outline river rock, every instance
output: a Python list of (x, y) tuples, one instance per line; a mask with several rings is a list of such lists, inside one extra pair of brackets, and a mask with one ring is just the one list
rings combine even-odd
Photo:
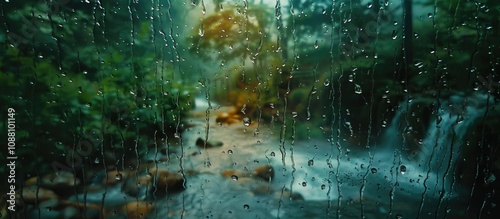
[(251, 190), (254, 195), (268, 195), (272, 193), (274, 193), (273, 189), (271, 188), (269, 184), (265, 185), (260, 185), (255, 187)]
[(147, 175), (145, 176), (141, 176), (136, 178), (134, 177), (129, 178), (126, 180), (122, 189), (123, 192), (129, 195), (137, 198), (142, 199), (146, 198), (147, 193), (146, 192), (152, 185), (152, 176)]
[(210, 148), (219, 147), (223, 146), (223, 142), (219, 141), (214, 141), (212, 140), (206, 141), (200, 137), (196, 141), (196, 146), (200, 147), (201, 148)]
[(241, 119), (241, 115), (240, 115), (234, 111), (230, 111), (232, 112), (223, 112), (217, 115), (216, 122), (218, 124), (227, 124), (229, 125), (234, 123), (238, 123)]
[(254, 175), (255, 176), (262, 179), (266, 181), (268, 181), (272, 180), (273, 177), (274, 179), (274, 170), (272, 166), (268, 165), (263, 165), (255, 168), (253, 173)]
[(57, 200), (59, 197), (51, 190), (46, 189), (37, 187), (37, 186), (32, 185), (34, 186), (29, 186), (24, 188), (22, 192), (22, 195), (24, 202), (29, 203), (37, 203), (48, 200), (53, 199)]
[(289, 199), (295, 201), (301, 201), (305, 200), (301, 194), (296, 192), (291, 192), (290, 190), (286, 189), (282, 192), (275, 192), (275, 196), (278, 197), (283, 197), (285, 199)]
[(185, 179), (181, 174), (167, 171), (163, 170), (157, 170), (158, 174), (154, 173), (153, 176), (155, 177), (156, 183), (152, 185), (156, 185), (156, 193), (160, 194), (173, 192), (177, 192), (181, 191), (185, 189), (184, 185)]
[[(73, 191), (75, 187), (80, 185), (81, 183), (80, 179), (76, 178), (73, 174), (73, 173), (62, 171), (64, 172), (60, 172), (46, 175), (40, 178), (40, 182), (39, 183), (41, 187), (51, 189), (55, 191), (65, 190), (69, 190)], [(28, 179), (27, 183), (35, 184), (39, 181), (38, 180), (37, 178), (32, 178)]]
[(229, 170), (225, 170), (220, 174), (223, 176), (229, 178), (236, 178), (236, 179), (244, 177), (249, 177), (250, 175), (250, 173), (241, 171), (240, 170), (236, 170), (228, 169)]
[(113, 171), (108, 171), (106, 175), (103, 180), (103, 184), (110, 186), (113, 186), (124, 181), (127, 176), (128, 178), (128, 173), (124, 171), (111, 170)]
[(127, 218), (131, 219), (142, 218), (147, 218), (147, 216), (151, 211), (154, 206), (154, 204), (146, 202), (147, 201), (138, 201), (134, 202), (131, 202), (126, 204), (122, 207), (122, 211), (126, 213)]

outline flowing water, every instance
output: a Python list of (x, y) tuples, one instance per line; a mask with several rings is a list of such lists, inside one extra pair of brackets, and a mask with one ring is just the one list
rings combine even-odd
[[(197, 107), (186, 121), (189, 127), (175, 142), (167, 146), (176, 152), (168, 154), (168, 161), (157, 163), (171, 171), (180, 171), (186, 175), (186, 190), (166, 197), (147, 197), (157, 205), (149, 218), (161, 217), (206, 218), (352, 218), (449, 217), (462, 217), (467, 204), (466, 197), (468, 190), (458, 183), (456, 169), (468, 131), (485, 110), (481, 104), (469, 104), (457, 110), (466, 100), (463, 94), (440, 100), (442, 107), (435, 107), (436, 116), (431, 120), (422, 139), (404, 138), (411, 128), (406, 118), (411, 109), (419, 100), (406, 101), (401, 104), (392, 121), (378, 140), (367, 149), (360, 149), (343, 142), (314, 139), (299, 141), (279, 137), (282, 126), (277, 123), (267, 124), (245, 121), (229, 125), (214, 122), (217, 115), (232, 109), (211, 104), (197, 99)], [(270, 164), (274, 169), (274, 177), (269, 181), (252, 177), (254, 167)], [(107, 202), (116, 203), (136, 198), (113, 194), (120, 191), (118, 187), (107, 189)], [(223, 143), (221, 147), (203, 149), (196, 146), (198, 138)], [(415, 141), (421, 146), (417, 153), (406, 152), (404, 141)], [(99, 203), (103, 200), (102, 193), (87, 194), (87, 201)], [(225, 177), (221, 174), (229, 169), (241, 172), (230, 177)], [(486, 102), (486, 96), (478, 94), (467, 98)], [(440, 106), (434, 101), (433, 106)]]

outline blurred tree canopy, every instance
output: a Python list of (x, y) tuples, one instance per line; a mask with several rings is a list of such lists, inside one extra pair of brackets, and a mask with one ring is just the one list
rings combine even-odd
[[(136, 157), (136, 153), (143, 154), (162, 141), (180, 131), (179, 124), (184, 114), (192, 107), (194, 87), (183, 82), (182, 76), (171, 61), (179, 62), (178, 52), (173, 48), (158, 45), (175, 45), (175, 38), (161, 37), (165, 18), (151, 19), (162, 11), (170, 9), (170, 16), (176, 16), (177, 9), (157, 3), (136, 3), (116, 2), (90, 3), (62, 1), (34, 3), (26, 2), (0, 3), (4, 14), (0, 19), (4, 26), (0, 36), (5, 39), (0, 49), (0, 86), (3, 94), (0, 98), (0, 109), (14, 108), (17, 113), (16, 151), (21, 160), (22, 168), (28, 175), (38, 171), (45, 172), (50, 170), (53, 160), (72, 168), (72, 161), (66, 162), (68, 155), (78, 151), (79, 143), (87, 140), (93, 143), (92, 154), (79, 154), (87, 164), (96, 159), (109, 159), (113, 157)], [(3, 121), (0, 129), (5, 130), (7, 126)], [(115, 154), (103, 156), (105, 152)], [(2, 166), (1, 172), (7, 170)]]

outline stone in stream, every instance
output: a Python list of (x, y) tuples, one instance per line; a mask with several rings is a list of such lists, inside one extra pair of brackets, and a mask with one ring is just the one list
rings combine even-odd
[(124, 181), (127, 176), (128, 178), (128, 173), (124, 171), (123, 171), (111, 170), (113, 171), (108, 171), (105, 177), (104, 178), (102, 183), (109, 186), (113, 186), (119, 183), (123, 182), (123, 179)]
[(185, 189), (184, 185), (185, 181), (185, 178), (180, 174), (162, 170), (159, 170), (157, 174), (153, 174), (156, 178), (156, 183), (154, 184), (156, 188), (156, 193), (162, 194), (164, 193), (175, 192), (179, 192)]
[(51, 199), (56, 199), (56, 201), (59, 197), (51, 190), (46, 189), (35, 186), (37, 185), (33, 185), (27, 187), (23, 189), (22, 193), (22, 197), (25, 203), (37, 203)]
[(126, 180), (122, 188), (122, 191), (127, 194), (133, 197), (139, 198), (140, 199), (144, 199), (147, 195), (146, 191), (147, 192), (152, 186), (152, 176), (146, 175), (147, 176), (142, 176), (135, 178), (136, 177), (131, 177)]
[(219, 147), (223, 146), (223, 142), (219, 141), (211, 141), (213, 140), (206, 141), (200, 137), (196, 140), (196, 146), (200, 147), (201, 148), (210, 148)]
[(238, 123), (241, 119), (241, 115), (240, 115), (235, 111), (237, 110), (233, 110), (229, 112), (223, 112), (217, 115), (216, 122), (218, 124), (226, 124), (230, 125), (234, 123)]
[(41, 177), (32, 177), (27, 180), (26, 181), (25, 185), (39, 185), (40, 188), (45, 188), (51, 190), (60, 196), (69, 196), (74, 194), (75, 188), (78, 188), (81, 184), (81, 180), (73, 175), (75, 174), (68, 172), (62, 171), (56, 173), (48, 174)]
[(255, 176), (264, 180), (268, 182), (274, 178), (274, 170), (272, 166), (268, 165), (261, 165), (263, 166), (259, 166), (254, 169), (254, 176)]
[(131, 219), (134, 218), (147, 218), (147, 216), (151, 211), (154, 206), (152, 203), (149, 203), (145, 201), (134, 201), (136, 202), (131, 202), (124, 205), (121, 210), (126, 214), (127, 218)]
[(281, 192), (279, 191), (275, 192), (275, 196), (278, 197), (282, 197), (286, 199), (289, 199), (295, 201), (303, 201), (305, 200), (303, 196), (299, 193), (295, 192), (292, 192), (288, 189), (283, 189), (285, 190)]
[(222, 172), (221, 175), (228, 178), (236, 179), (246, 177), (250, 177), (251, 174), (247, 172), (239, 171), (241, 170), (235, 170), (229, 169)]

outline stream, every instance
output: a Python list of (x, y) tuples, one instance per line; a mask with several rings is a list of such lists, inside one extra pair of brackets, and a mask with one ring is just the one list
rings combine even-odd
[[(196, 98), (196, 107), (184, 122), (188, 128), (165, 146), (168, 153), (151, 153), (144, 155), (144, 162), (148, 161), (156, 168), (178, 173), (185, 177), (183, 191), (163, 195), (146, 189), (138, 189), (136, 193), (125, 192), (127, 184), (119, 179), (116, 185), (89, 189), (95, 186), (101, 186), (102, 176), (97, 181), (95, 173), (86, 192), (71, 197), (69, 201), (102, 206), (109, 212), (105, 218), (124, 218), (121, 206), (131, 202), (145, 200), (151, 203), (152, 209), (139, 217), (154, 218), (233, 218), (404, 218), (410, 217), (465, 218), (469, 190), (460, 184), (455, 173), (468, 130), (485, 112), (485, 104), (467, 104), (458, 111), (456, 105), (463, 105), (467, 98), (473, 98), (478, 102), (486, 102), (486, 96), (481, 94), (468, 97), (458, 94), (442, 100), (442, 107), (436, 108), (437, 117), (431, 120), (424, 136), (418, 142), (420, 149), (417, 153), (409, 153), (404, 147), (406, 133), (411, 127), (405, 118), (418, 99), (401, 103), (391, 122), (377, 140), (365, 149), (354, 147), (343, 141), (324, 139), (295, 140), (282, 137), (282, 131), (293, 132), (293, 126), (285, 126), (279, 123), (260, 123), (244, 117), (234, 123), (216, 122), (218, 116), (233, 113), (238, 109), (210, 104), (202, 98)], [(31, 214), (33, 218), (67, 218), (68, 213), (42, 210), (52, 203), (43, 202), (39, 208), (34, 208)], [(99, 213), (88, 208), (84, 213), (87, 218), (97, 217)]]

